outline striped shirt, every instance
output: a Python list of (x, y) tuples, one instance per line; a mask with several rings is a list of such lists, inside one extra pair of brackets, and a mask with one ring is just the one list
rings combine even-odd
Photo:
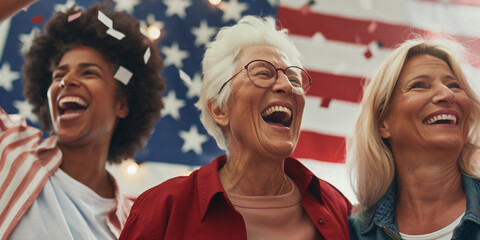
[[(33, 203), (52, 174), (59, 169), (62, 159), (62, 154), (56, 143), (58, 139), (54, 136), (45, 139), (41, 139), (42, 135), (41, 131), (35, 128), (27, 126), (26, 121), (18, 115), (7, 115), (0, 106), (0, 239), (5, 240), (11, 233), (22, 217)], [(118, 238), (129, 213), (133, 201), (122, 196), (114, 179), (110, 176), (115, 186), (115, 204), (106, 217), (106, 223), (113, 235)]]

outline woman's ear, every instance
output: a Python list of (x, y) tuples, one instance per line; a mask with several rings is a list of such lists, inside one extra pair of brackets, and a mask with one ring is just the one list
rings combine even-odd
[(122, 96), (117, 99), (116, 107), (117, 117), (122, 118), (126, 118), (124, 117), (128, 116), (129, 110), (128, 101), (127, 97)]
[(224, 109), (219, 107), (213, 99), (214, 98), (210, 98), (207, 102), (207, 109), (212, 118), (216, 121), (215, 122), (221, 126), (227, 126), (229, 123), (229, 119), (228, 112)]
[(379, 121), (379, 125), (378, 130), (379, 133), (382, 138), (387, 139), (391, 137), (390, 132), (389, 130), (387, 121), (384, 119), (383, 119)]

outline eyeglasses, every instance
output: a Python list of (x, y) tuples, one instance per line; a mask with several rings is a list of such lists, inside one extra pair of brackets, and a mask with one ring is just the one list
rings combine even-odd
[(310, 88), (311, 83), (311, 79), (308, 73), (303, 69), (299, 67), (295, 66), (290, 66), (284, 69), (280, 68), (276, 68), (273, 64), (265, 60), (253, 60), (244, 66), (240, 71), (235, 74), (227, 81), (222, 85), (217, 95), (221, 92), (227, 83), (231, 81), (243, 70), (247, 70), (247, 75), (251, 82), (258, 87), (263, 88), (268, 88), (274, 85), (274, 84), (278, 78), (278, 70), (282, 71), (287, 77), (292, 87), (292, 92), (298, 95), (303, 95), (307, 93)]

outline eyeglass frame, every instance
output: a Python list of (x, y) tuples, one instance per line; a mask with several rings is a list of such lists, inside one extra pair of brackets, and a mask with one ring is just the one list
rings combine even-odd
[[(260, 88), (267, 88), (271, 87), (275, 84), (278, 79), (278, 75), (279, 77), (278, 71), (281, 70), (286, 76), (286, 70), (291, 67), (297, 68), (303, 71), (307, 75), (308, 79), (308, 89), (302, 94), (298, 94), (294, 92), (295, 94), (300, 95), (305, 95), (310, 89), (311, 84), (312, 80), (310, 76), (306, 70), (300, 67), (296, 66), (288, 66), (285, 68), (278, 68), (270, 62), (266, 60), (260, 59), (255, 59), (246, 64), (241, 70), (236, 73), (228, 80), (223, 84), (217, 94), (218, 95), (220, 94), (223, 89), (226, 85), (228, 83), (234, 79), (238, 74), (244, 70), (246, 70), (247, 72), (247, 76), (252, 83), (256, 86)], [(275, 79), (270, 86), (266, 87), (259, 86), (251, 79), (249, 73), (248, 75), (248, 66), (252, 63), (257, 61), (261, 61), (271, 65), (276, 71), (275, 72)]]

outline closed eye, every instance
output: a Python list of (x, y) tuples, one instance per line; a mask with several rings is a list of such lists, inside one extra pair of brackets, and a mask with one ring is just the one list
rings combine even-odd
[(449, 83), (447, 86), (450, 88), (454, 88), (461, 89), (460, 84), (455, 82), (453, 83)]
[(61, 81), (61, 79), (65, 76), (64, 73), (62, 73), (54, 72), (52, 75), (52, 80), (55, 81)]
[(99, 73), (97, 71), (93, 70), (85, 70), (82, 72), (82, 76), (91, 77), (98, 77), (99, 75)]
[(301, 83), (298, 77), (296, 76), (290, 76), (288, 77), (290, 82), (291, 82), (293, 86), (300, 86), (301, 84)]
[(426, 88), (426, 85), (423, 83), (421, 82), (417, 82), (415, 83), (410, 86), (410, 89), (413, 89)]

